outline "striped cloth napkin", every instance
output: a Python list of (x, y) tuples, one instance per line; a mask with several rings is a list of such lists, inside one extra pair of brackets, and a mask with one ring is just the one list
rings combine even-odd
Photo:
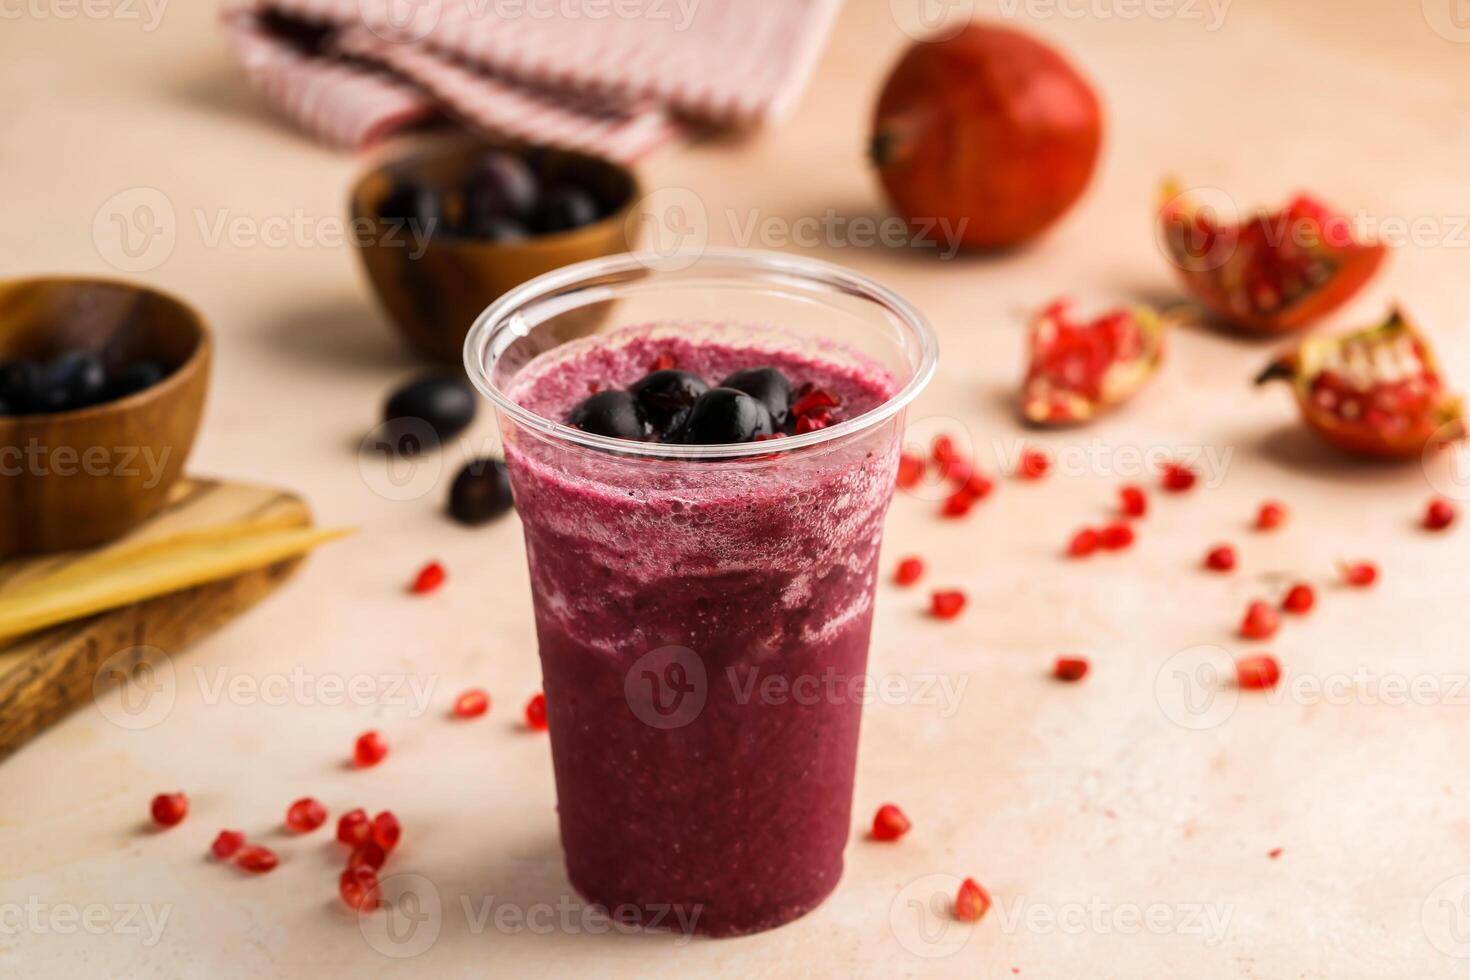
[(779, 118), (794, 102), (812, 72), (841, 0), (245, 0), (228, 5), (222, 15), (229, 41), (252, 83), (294, 121), (325, 143), (361, 148), (401, 127), (442, 113), (485, 133), (583, 150), (627, 162), (700, 126), (748, 128)]

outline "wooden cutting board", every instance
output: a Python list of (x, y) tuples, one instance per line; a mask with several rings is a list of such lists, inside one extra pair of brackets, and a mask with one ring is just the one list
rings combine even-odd
[[(176, 654), (244, 612), (284, 582), (301, 562), (299, 556), (258, 570), (139, 602), (38, 632), (0, 649), (0, 761), (74, 708), (156, 661)], [(53, 573), (84, 556), (98, 555), (118, 547), (228, 523), (249, 520), (269, 520), (285, 526), (310, 526), (312, 514), (301, 499), (283, 490), (242, 484), (185, 479), (174, 487), (164, 508), (125, 538), (91, 551), (16, 560), (0, 564), (0, 591), (42, 575)]]

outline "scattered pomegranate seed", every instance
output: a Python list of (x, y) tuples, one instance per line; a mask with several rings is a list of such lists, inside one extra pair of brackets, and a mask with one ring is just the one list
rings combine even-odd
[(1258, 510), (1255, 526), (1258, 530), (1273, 530), (1285, 522), (1287, 515), (1286, 507), (1278, 502), (1269, 500), (1262, 503)]
[(931, 456), (934, 462), (943, 466), (955, 458), (956, 452), (952, 438), (947, 435), (937, 435), (931, 443)]
[(460, 718), (474, 718), (485, 714), (489, 710), (490, 700), (488, 695), (483, 689), (476, 688), (467, 690), (459, 695), (454, 704), (453, 711), (454, 716)]
[(366, 867), (376, 871), (382, 868), (386, 860), (386, 850), (374, 841), (367, 841), (354, 849), (349, 856), (347, 864), (348, 868)]
[(955, 455), (940, 465), (940, 477), (960, 489), (966, 485), (974, 471), (974, 467), (971, 461), (959, 455)]
[(1067, 555), (1078, 558), (1089, 556), (1100, 546), (1101, 540), (1100, 534), (1092, 528), (1083, 528), (1075, 533), (1068, 544)]
[(371, 830), (372, 841), (386, 853), (392, 851), (400, 839), (401, 833), (401, 826), (395, 815), (390, 811), (382, 811), (375, 815), (372, 821)]
[(371, 730), (359, 736), (354, 747), (354, 760), (359, 767), (370, 767), (379, 763), (388, 754), (389, 748), (387, 743), (379, 732)]
[(966, 604), (966, 597), (964, 593), (958, 590), (937, 590), (932, 593), (931, 600), (931, 611), (933, 616), (942, 619), (952, 619), (958, 616)]
[(162, 827), (172, 827), (180, 823), (185, 817), (188, 811), (188, 798), (183, 792), (159, 794), (152, 799), (150, 807), (152, 817), (155, 823)]
[(1237, 674), (1237, 683), (1240, 688), (1250, 690), (1269, 689), (1277, 684), (1281, 675), (1280, 665), (1274, 656), (1262, 653), (1242, 657), (1236, 662)]
[(971, 472), (961, 488), (963, 492), (967, 493), (977, 501), (985, 498), (993, 491), (994, 483), (979, 471)]
[(925, 463), (921, 458), (907, 453), (900, 453), (897, 476), (897, 486), (902, 489), (909, 489), (917, 485), (922, 477)]
[(343, 901), (348, 907), (358, 911), (368, 911), (378, 908), (380, 892), (377, 876), (371, 868), (359, 867), (345, 870), (339, 878), (339, 893)]
[(1125, 517), (1137, 518), (1146, 516), (1148, 501), (1144, 490), (1136, 485), (1126, 485), (1119, 489), (1121, 511)]
[(1089, 662), (1085, 658), (1073, 656), (1062, 656), (1056, 658), (1053, 669), (1053, 676), (1059, 680), (1071, 682), (1080, 680), (1085, 677), (1089, 670)]
[(1345, 563), (1340, 566), (1342, 577), (1346, 584), (1356, 587), (1367, 587), (1373, 585), (1378, 577), (1378, 570), (1376, 565), (1370, 562), (1362, 561), (1351, 563)]
[(410, 587), (411, 593), (420, 595), (430, 593), (438, 589), (444, 582), (446, 578), (446, 573), (442, 564), (436, 561), (431, 561), (419, 571)]
[(886, 841), (897, 840), (910, 830), (911, 822), (898, 806), (891, 804), (883, 804), (876, 812), (873, 820), (872, 831), (872, 837), (877, 840)]
[(972, 878), (965, 878), (961, 885), (955, 900), (953, 913), (957, 920), (969, 922), (978, 922), (985, 916), (991, 905), (991, 896)]
[(1044, 451), (1032, 449), (1024, 451), (1020, 458), (1017, 470), (1017, 474), (1020, 478), (1028, 480), (1038, 480), (1046, 476), (1050, 469), (1050, 458)]
[(1305, 614), (1313, 608), (1315, 603), (1315, 593), (1312, 587), (1305, 583), (1297, 583), (1290, 588), (1283, 601), (1282, 608), (1287, 611), (1296, 614)]
[(1283, 852), (1283, 848), (1277, 847), (1270, 850), (1267, 854), (1268, 858), (1274, 860), (1279, 858)]
[(894, 579), (895, 583), (904, 586), (911, 585), (918, 581), (924, 572), (924, 563), (918, 557), (909, 557), (900, 561), (895, 572)]
[(1457, 510), (1451, 502), (1442, 498), (1438, 498), (1431, 501), (1427, 506), (1422, 525), (1428, 530), (1437, 531), (1449, 528), (1457, 518)]
[(361, 844), (370, 838), (370, 826), (367, 814), (362, 808), (357, 808), (343, 814), (339, 819), (336, 835), (339, 842), (354, 847)]
[(801, 417), (825, 409), (838, 407), (841, 403), (840, 399), (834, 394), (820, 387), (815, 387), (795, 400), (791, 407), (792, 414)]
[(946, 498), (941, 509), (942, 515), (948, 517), (960, 517), (966, 515), (973, 507), (975, 498), (962, 489), (953, 493)]
[(315, 830), (325, 822), (328, 815), (324, 806), (314, 798), (306, 797), (293, 802), (288, 809), (286, 816), (286, 826), (295, 832), (304, 833)]
[(1236, 549), (1227, 544), (1222, 544), (1211, 549), (1207, 554), (1205, 560), (1205, 567), (1211, 570), (1221, 572), (1228, 572), (1235, 568), (1237, 561)]
[(1121, 550), (1129, 547), (1135, 542), (1135, 533), (1130, 525), (1120, 522), (1107, 525), (1100, 531), (1099, 540), (1102, 547), (1108, 550)]
[(240, 868), (253, 873), (263, 873), (268, 872), (277, 867), (279, 860), (276, 854), (267, 847), (256, 845), (244, 846), (236, 853), (235, 862)]
[(524, 715), (527, 726), (533, 730), (541, 731), (548, 729), (548, 722), (545, 698), (544, 694), (537, 692), (527, 703), (524, 710)]
[(211, 845), (211, 851), (215, 857), (222, 860), (231, 857), (245, 844), (245, 836), (242, 831), (221, 830)]
[(649, 372), (672, 369), (677, 366), (677, 359), (671, 354), (666, 352), (658, 355), (649, 367)]
[(1280, 618), (1276, 609), (1264, 601), (1257, 600), (1250, 603), (1240, 625), (1240, 634), (1246, 638), (1256, 640), (1269, 638), (1276, 633), (1280, 625)]
[(1167, 491), (1175, 493), (1183, 492), (1192, 488), (1197, 481), (1197, 475), (1193, 469), (1182, 463), (1173, 462), (1165, 465), (1161, 473), (1161, 487)]

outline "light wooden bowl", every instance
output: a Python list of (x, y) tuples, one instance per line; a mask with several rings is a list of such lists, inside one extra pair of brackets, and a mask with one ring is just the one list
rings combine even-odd
[[(534, 277), (575, 262), (629, 250), (628, 219), (639, 199), (638, 182), (630, 170), (610, 161), (575, 152), (545, 148), (525, 149), (459, 137), (382, 162), (361, 177), (351, 193), (353, 227), (377, 229), (372, 233), (352, 235), (374, 290), (400, 332), (418, 352), (439, 363), (461, 365), (466, 332), (481, 312), (506, 291)], [(448, 193), (462, 186), (478, 159), (489, 150), (536, 156), (538, 173), (554, 181), (561, 178), (589, 189), (603, 202), (619, 202), (611, 213), (591, 224), (565, 232), (533, 236), (519, 242), (499, 243), (453, 235), (443, 228), (431, 235), (420, 256), (410, 235), (389, 228), (376, 217), (397, 176), (413, 179)]]
[(179, 476), (196, 436), (206, 391), (211, 353), (210, 332), (197, 312), (177, 299), (144, 287), (110, 280), (54, 277), (0, 281), (0, 361), (21, 357), (42, 360), (72, 350), (97, 352), (110, 369), (141, 359), (154, 360), (170, 373), (159, 383), (123, 398), (70, 412), (0, 417), (0, 538), (0, 557), (89, 547), (123, 535), (157, 510)]

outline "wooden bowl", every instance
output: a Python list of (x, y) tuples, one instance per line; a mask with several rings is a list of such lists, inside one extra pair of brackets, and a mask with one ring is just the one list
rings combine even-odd
[(201, 317), (192, 308), (165, 294), (119, 281), (56, 277), (0, 281), (0, 362), (22, 357), (41, 361), (66, 351), (95, 351), (111, 370), (139, 359), (152, 359), (169, 372), (159, 383), (125, 397), (79, 410), (0, 418), (0, 556), (90, 547), (122, 535), (158, 510), (181, 472), (200, 422), (211, 356), (211, 337)]
[[(640, 195), (634, 173), (611, 161), (571, 151), (506, 146), (461, 138), (382, 162), (359, 179), (351, 194), (354, 240), (375, 291), (396, 326), (414, 348), (434, 362), (462, 365), (464, 339), (475, 318), (500, 295), (525, 281), (568, 264), (628, 250), (627, 223)], [(422, 242), (401, 227), (402, 222), (386, 223), (378, 219), (379, 208), (398, 179), (412, 179), (445, 192), (450, 217), (456, 217), (454, 197), (482, 155), (490, 150), (534, 157), (537, 174), (548, 184), (562, 181), (585, 187), (614, 210), (596, 222), (570, 231), (533, 236), (521, 241), (500, 243), (456, 235), (442, 227)]]

